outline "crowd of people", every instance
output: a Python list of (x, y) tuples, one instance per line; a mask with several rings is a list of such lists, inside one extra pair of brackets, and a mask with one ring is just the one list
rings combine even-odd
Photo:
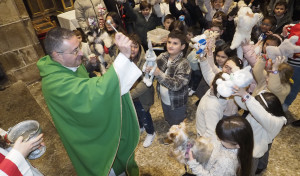
[[(291, 57), (278, 56), (273, 62), (268, 57), (266, 47), (271, 46), (279, 47), (284, 40), (293, 36), (299, 37), (295, 45), (300, 46), (299, 2), (295, 0), (242, 0), (238, 1), (228, 0), (141, 0), (76, 0), (74, 6), (80, 29), (73, 31), (57, 27), (48, 32), (45, 41), (45, 50), (48, 55), (40, 59), (37, 64), (42, 78), (42, 91), (57, 130), (78, 175), (139, 175), (139, 169), (134, 158), (134, 152), (139, 140), (139, 135), (145, 130), (147, 134), (143, 144), (145, 148), (150, 147), (156, 135), (150, 109), (154, 102), (154, 85), (147, 85), (143, 80), (145, 73), (153, 72), (154, 77), (157, 82), (156, 89), (161, 102), (164, 118), (169, 126), (181, 124), (187, 116), (187, 103), (190, 96), (198, 96), (195, 127), (198, 136), (212, 139), (214, 147), (210, 161), (205, 165), (200, 165), (189, 151), (187, 164), (195, 175), (252, 175), (259, 174), (267, 168), (269, 153), (273, 141), (287, 121), (285, 113), (296, 97), (300, 89), (300, 79), (298, 75), (300, 68), (300, 53), (296, 53)], [(253, 26), (250, 40), (241, 42), (239, 51), (230, 48), (236, 29), (236, 17), (241, 6), (249, 7), (255, 13), (259, 14), (259, 21)], [(254, 80), (247, 88), (234, 87), (232, 96), (226, 98), (219, 95), (217, 80), (222, 78), (223, 73), (232, 74), (250, 65)], [(142, 72), (149, 46), (147, 32), (159, 28), (170, 32), (167, 38), (163, 38), (160, 43), (151, 42), (153, 46), (162, 48), (156, 52), (156, 67), (149, 66)], [(200, 35), (205, 31), (213, 31), (218, 35), (212, 40), (207, 42), (204, 55), (199, 55), (191, 43), (193, 37)], [(172, 142), (166, 137), (163, 141), (167, 145)], [(295, 120), (293, 126), (299, 126), (300, 122)], [(246, 15), (253, 17), (253, 13)]]

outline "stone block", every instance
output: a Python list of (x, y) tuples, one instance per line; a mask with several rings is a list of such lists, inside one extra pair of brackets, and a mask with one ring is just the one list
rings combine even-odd
[(29, 16), (27, 12), (26, 8), (23, 2), (23, 0), (15, 0), (15, 3), (19, 12), (20, 17), (24, 19), (25, 18), (29, 18)]
[(1, 42), (0, 43), (4, 43), (0, 45), (0, 52), (5, 52), (9, 51), (14, 50), (25, 47), (25, 46), (32, 45), (34, 40), (33, 40), (30, 38), (34, 36), (31, 33), (29, 36), (28, 32), (29, 33), (27, 29), (22, 21), (8, 25), (0, 27)]
[(34, 44), (39, 43), (39, 41), (35, 31), (33, 27), (31, 19), (26, 19), (28, 20), (24, 20), (25, 28), (27, 29), (26, 33), (27, 32), (29, 36), (32, 40), (32, 41)]
[(19, 18), (19, 13), (15, 3), (14, 0), (4, 0), (6, 1), (1, 0), (0, 3), (0, 25), (2, 25), (17, 21), (21, 18)]
[(17, 51), (13, 51), (15, 52), (8, 52), (4, 54), (0, 55), (0, 63), (4, 71), (7, 72), (10, 70), (20, 68), (25, 66), (25, 62), (23, 60), (23, 56)]
[(36, 51), (39, 58), (43, 57), (44, 55), (45, 57), (45, 53), (41, 44), (39, 43), (40, 44), (35, 44), (34, 47)]
[(0, 45), (0, 53), (4, 53), (4, 52), (9, 50), (10, 49), (8, 43), (7, 39), (6, 38), (6, 34), (7, 36), (6, 31), (6, 26), (2, 26), (1, 28), (0, 26), (0, 42), (1, 40)]
[(34, 46), (30, 46), (25, 48), (24, 48), (20, 50), (19, 51), (19, 52), (25, 63), (27, 65), (37, 61), (39, 58), (35, 49)]
[(21, 68), (22, 69), (15, 70), (13, 71), (13, 75), (15, 78), (15, 80), (21, 80), (27, 84), (30, 84), (34, 82), (39, 81), (41, 77), (40, 76), (39, 71), (36, 65), (36, 63), (32, 63), (32, 64), (26, 66)]

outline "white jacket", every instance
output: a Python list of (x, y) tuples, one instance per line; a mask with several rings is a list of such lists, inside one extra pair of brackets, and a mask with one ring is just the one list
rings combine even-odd
[(197, 133), (201, 136), (202, 136), (210, 138), (216, 138), (216, 135), (215, 131), (217, 123), (223, 118), (223, 113), (226, 107), (227, 101), (226, 99), (220, 99), (215, 96), (210, 94), (211, 90), (209, 89), (203, 97), (202, 97), (197, 109), (196, 114), (196, 125)]
[(255, 158), (259, 158), (263, 156), (265, 152), (267, 152), (268, 148), (268, 144), (272, 143), (272, 141), (279, 133), (282, 127), (286, 124), (287, 120), (284, 116), (278, 117), (271, 114), (266, 111), (262, 106), (254, 97), (252, 97), (251, 95), (249, 99), (245, 101), (245, 104), (242, 102), (240, 97), (236, 96), (234, 98), (239, 106), (244, 109), (248, 109), (250, 113), (248, 115), (246, 118), (249, 122), (253, 130), (254, 140), (254, 144), (253, 157)]

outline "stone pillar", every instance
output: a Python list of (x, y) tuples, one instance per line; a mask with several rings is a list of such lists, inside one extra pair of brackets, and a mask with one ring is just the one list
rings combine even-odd
[(4, 84), (9, 85), (19, 80), (21, 80), (27, 84), (29, 84), (39, 80), (40, 79), (39, 72), (36, 65), (37, 60), (44, 55), (43, 50), (36, 35), (30, 18), (27, 12), (22, 0), (0, 0), (0, 66), (6, 74), (7, 80)]

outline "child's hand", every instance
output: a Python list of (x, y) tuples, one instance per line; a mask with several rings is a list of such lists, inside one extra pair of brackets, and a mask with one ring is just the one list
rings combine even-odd
[(267, 30), (266, 35), (272, 35), (274, 33), (272, 31), (268, 31)]
[(189, 161), (190, 161), (194, 160), (192, 150), (189, 150)]
[(43, 137), (42, 139), (43, 134), (40, 134), (40, 135), (27, 141), (23, 141), (23, 137), (21, 136), (17, 139), (13, 147), (13, 149), (17, 150), (18, 151), (25, 157), (27, 157), (29, 153), (37, 149), (42, 146), (44, 146), (44, 143), (42, 143), (43, 139)]
[(277, 71), (279, 67), (279, 65), (287, 60), (285, 56), (277, 56), (275, 62), (272, 67), (272, 71)]
[(248, 94), (245, 88), (240, 88), (236, 86), (232, 88), (234, 89), (233, 90), (234, 94), (232, 95), (243, 97)]

